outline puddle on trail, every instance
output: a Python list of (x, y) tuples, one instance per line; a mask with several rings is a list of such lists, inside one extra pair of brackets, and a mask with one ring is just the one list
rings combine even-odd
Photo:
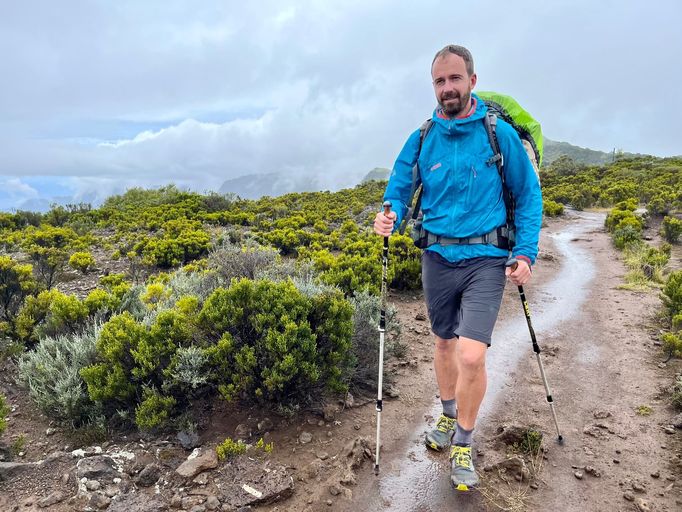
[[(561, 324), (575, 316), (584, 302), (587, 288), (595, 273), (595, 267), (589, 252), (571, 241), (599, 228), (603, 223), (603, 215), (581, 212), (576, 214), (576, 223), (566, 226), (562, 232), (550, 234), (563, 263), (554, 278), (535, 291), (534, 296), (544, 301), (542, 305), (535, 306), (529, 298), (532, 321), (540, 347), (543, 348), (543, 340), (559, 334)], [(372, 495), (360, 500), (370, 506), (365, 510), (377, 510), (435, 512), (453, 506), (453, 495), (447, 475), (447, 457), (421, 451), (422, 439), (427, 425), (423, 422), (410, 435), (402, 452), (407, 453), (416, 448), (419, 455), (412, 458), (388, 459), (384, 464), (378, 488), (374, 487)], [(511, 385), (511, 377), (521, 359), (532, 354), (532, 346), (521, 303), (518, 298), (519, 315), (513, 318), (499, 323), (494, 332), (492, 346), (487, 361), (489, 381), (486, 396), (479, 415), (479, 423), (485, 422), (488, 414), (501, 404), (504, 389)], [(480, 504), (472, 492), (457, 497), (456, 510), (479, 510)], [(596, 363), (596, 352), (580, 355), (586, 364)], [(436, 418), (441, 412), (441, 404), (436, 399), (430, 412)], [(546, 376), (551, 387), (552, 377), (551, 373)]]

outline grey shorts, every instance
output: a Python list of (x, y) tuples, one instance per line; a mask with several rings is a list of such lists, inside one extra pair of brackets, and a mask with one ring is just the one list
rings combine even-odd
[(452, 263), (434, 251), (425, 250), (422, 256), (422, 282), (432, 330), (438, 336), (444, 339), (449, 339), (462, 336), (483, 342), (490, 346), (492, 334), (499, 310), (506, 280), (505, 273), (505, 263), (508, 258), (486, 257), (473, 258)]

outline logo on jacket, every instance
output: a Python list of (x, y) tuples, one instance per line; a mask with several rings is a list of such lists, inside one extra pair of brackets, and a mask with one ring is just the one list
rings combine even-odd
[(441, 167), (442, 165), (442, 163), (440, 162), (438, 162), (430, 168), (430, 171), (434, 171)]

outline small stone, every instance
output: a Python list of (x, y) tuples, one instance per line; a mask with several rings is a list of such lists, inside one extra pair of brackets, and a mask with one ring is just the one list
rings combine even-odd
[(194, 448), (200, 445), (199, 441), (199, 437), (197, 433), (192, 431), (181, 431), (177, 433), (176, 437), (179, 442), (183, 448), (189, 450)]
[(86, 489), (93, 491), (100, 489), (101, 485), (99, 481), (93, 480), (87, 480), (85, 484)]
[(347, 393), (345, 398), (344, 401), (344, 407), (347, 408), (353, 408), (355, 404), (354, 397), (351, 393)]
[(642, 483), (635, 481), (633, 481), (631, 485), (633, 490), (636, 492), (643, 493), (645, 492), (645, 487)]
[(159, 480), (161, 473), (161, 467), (154, 463), (150, 463), (143, 468), (137, 476), (135, 480), (136, 484), (142, 487), (149, 487), (155, 484)]
[(327, 452), (322, 451), (317, 453), (317, 457), (321, 460), (326, 460), (329, 456)]
[(641, 512), (646, 512), (650, 511), (650, 506), (649, 508), (648, 503), (641, 498), (638, 498), (635, 503), (638, 511)]
[(329, 498), (326, 502), (326, 503), (328, 506), (332, 506), (333, 505), (333, 501), (330, 499)]
[(236, 428), (235, 427), (234, 435), (236, 439), (239, 439), (244, 440), (249, 438), (251, 434), (251, 430), (249, 426), (245, 424), (238, 424)]
[(597, 410), (599, 411), (594, 411), (593, 415), (595, 419), (605, 419), (611, 416), (611, 413), (608, 411)]
[(627, 491), (623, 494), (623, 498), (628, 501), (634, 501), (635, 497), (633, 493), (629, 491)]
[(325, 425), (325, 424), (324, 420), (319, 420), (317, 424), (318, 427), (324, 427)]
[(193, 482), (197, 484), (198, 485), (203, 486), (207, 485), (208, 481), (208, 474), (207, 472), (203, 472), (193, 479)]
[(182, 508), (182, 497), (178, 494), (174, 494), (170, 502), (170, 506), (177, 509)]
[(38, 501), (37, 505), (41, 508), (46, 508), (56, 504), (64, 500), (67, 496), (63, 492), (59, 491), (55, 491), (46, 497)]
[(361, 428), (359, 424), (355, 423), (357, 424), (354, 424), (354, 429), (356, 430), (360, 430), (360, 428)]
[(660, 472), (658, 471), (656, 471), (650, 474), (651, 477), (656, 479), (660, 478)]
[(582, 471), (575, 471), (574, 474), (575, 478), (582, 480), (584, 475)]
[(220, 502), (216, 496), (209, 496), (206, 501), (205, 505), (207, 510), (211, 511), (216, 510), (221, 506)]
[(46, 436), (51, 436), (58, 431), (56, 430), (58, 429), (51, 427), (46, 429)]
[(343, 492), (341, 487), (337, 484), (333, 484), (329, 486), (329, 491), (332, 496), (337, 496)]
[(421, 321), (425, 321), (426, 320), (426, 316), (421, 312), (420, 312), (415, 315), (415, 320)]
[(537, 490), (539, 487), (537, 483), (536, 482), (532, 482), (530, 485), (531, 488), (535, 490)]
[(664, 432), (671, 435), (675, 434), (675, 428), (671, 426), (667, 426), (665, 427), (664, 428)]
[(613, 463), (618, 464), (620, 464), (620, 459), (614, 458), (613, 461)]
[(307, 444), (311, 442), (313, 438), (312, 434), (308, 432), (304, 431), (299, 437), (299, 442), (302, 444)]

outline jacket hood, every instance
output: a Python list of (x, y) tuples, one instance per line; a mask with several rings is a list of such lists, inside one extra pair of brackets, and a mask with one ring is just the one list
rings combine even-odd
[(449, 128), (455, 125), (460, 125), (476, 121), (479, 121), (484, 118), (488, 109), (487, 105), (476, 94), (472, 92), (471, 97), (476, 99), (476, 109), (471, 115), (465, 118), (457, 119), (459, 118), (446, 119), (440, 116), (441, 107), (439, 106), (435, 108), (432, 116), (433, 121), (447, 128)]

